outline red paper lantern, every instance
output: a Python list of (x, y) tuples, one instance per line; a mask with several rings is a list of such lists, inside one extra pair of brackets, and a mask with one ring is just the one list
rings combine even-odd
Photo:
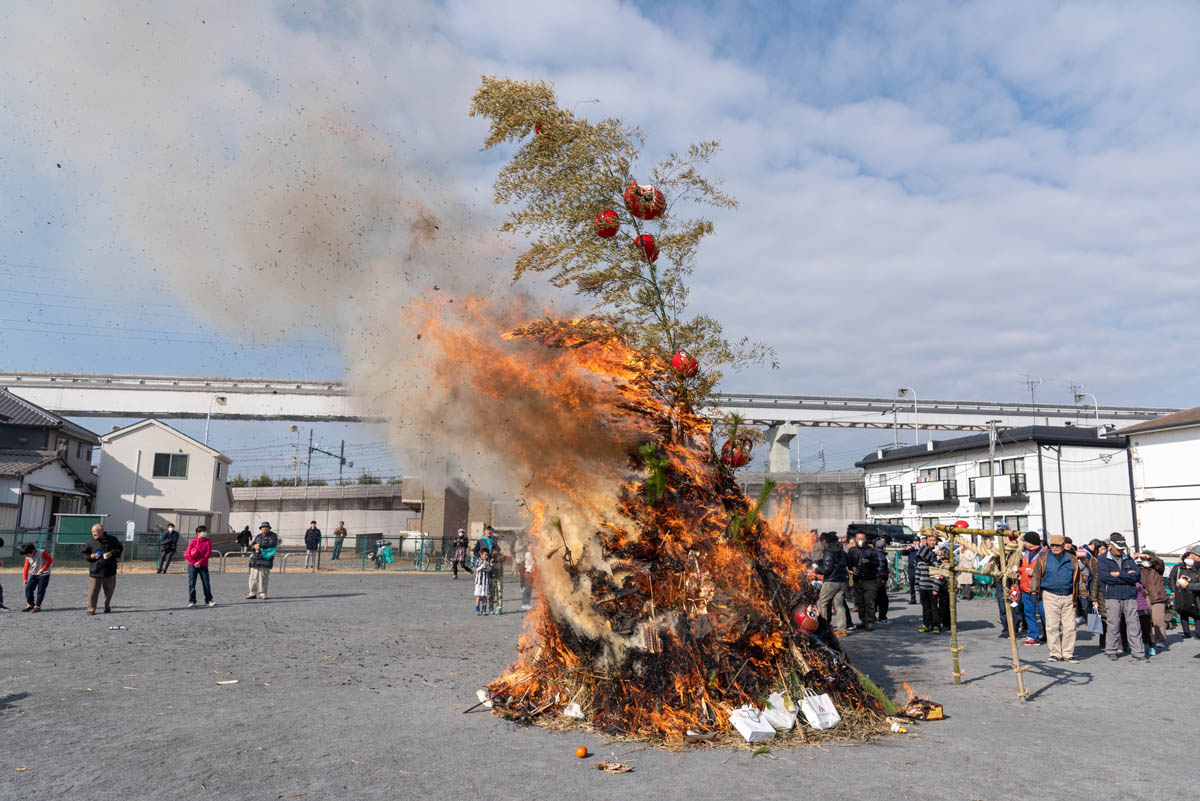
[(968, 522), (963, 520), (959, 520), (954, 523), (955, 528), (960, 528), (965, 529), (969, 527)]
[(540, 122), (536, 122), (534, 128), (535, 134), (540, 134), (542, 130), (542, 125)]
[(721, 458), (724, 463), (732, 468), (739, 468), (748, 464), (752, 457), (753, 441), (745, 437), (741, 437), (736, 440), (726, 440), (722, 447)]
[(659, 255), (659, 250), (653, 236), (646, 234), (635, 239), (635, 248), (640, 252), (638, 253), (652, 263), (656, 261)]
[(674, 354), (671, 364), (673, 368), (687, 377), (691, 377), (696, 375), (699, 369), (699, 365), (698, 361), (684, 350), (681, 349)]
[(615, 211), (610, 209), (599, 212), (593, 217), (593, 223), (596, 234), (602, 238), (610, 238), (618, 233), (620, 226), (619, 220)]
[(805, 607), (800, 606), (796, 606), (793, 611), (793, 619), (798, 629), (803, 632), (808, 633), (813, 633), (819, 628), (819, 612), (815, 604), (810, 604)]
[(635, 182), (630, 182), (623, 194), (624, 201), (631, 214), (635, 217), (645, 220), (653, 220), (660, 216), (666, 209), (665, 197), (661, 191), (652, 185), (639, 185)]

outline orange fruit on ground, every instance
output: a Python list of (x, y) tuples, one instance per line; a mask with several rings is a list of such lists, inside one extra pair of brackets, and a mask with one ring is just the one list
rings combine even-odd
[(588, 749), (584, 746), (579, 746), (575, 752), (577, 757), (582, 759), (588, 756)]

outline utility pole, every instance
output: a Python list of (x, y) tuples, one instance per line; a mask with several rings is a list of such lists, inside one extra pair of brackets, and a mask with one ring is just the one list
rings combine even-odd
[(294, 456), (294, 475), (293, 486), (298, 486), (299, 468), (300, 460), (299, 456), (300, 438), (299, 427), (295, 425), (291, 425), (288, 431), (296, 433), (296, 442)]
[(995, 450), (997, 435), (996, 426), (999, 421), (994, 419), (988, 421), (989, 431), (989, 523), (988, 528), (994, 531), (995, 527), (994, 513), (995, 499), (994, 491), (995, 485)]
[(306, 487), (309, 486), (311, 479), (311, 460), (313, 449), (313, 430), (310, 426), (310, 438), (306, 462)]
[(313, 445), (310, 437), (310, 442), (308, 454), (309, 462), (311, 469), (311, 460), (313, 451), (320, 453), (339, 459), (339, 486), (342, 482), (343, 470), (345, 466), (354, 467), (353, 461), (347, 461), (344, 454), (345, 446), (345, 441), (341, 439), (341, 444), (339, 453), (334, 453)]

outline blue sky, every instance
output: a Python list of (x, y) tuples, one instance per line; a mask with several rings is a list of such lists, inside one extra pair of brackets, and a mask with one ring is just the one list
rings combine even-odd
[[(725, 145), (714, 167), (742, 207), (718, 216), (695, 277), (694, 308), (723, 318), (730, 333), (772, 343), (783, 366), (729, 377), (727, 387), (737, 391), (891, 395), (902, 384), (926, 397), (1023, 398), (1022, 375), (1043, 376), (1040, 398), (1067, 402), (1073, 380), (1106, 402), (1192, 407), (1200, 382), (1186, 366), (1197, 339), (1200, 163), (1194, 156), (1200, 121), (1200, 57), (1193, 43), (1200, 13), (1191, 3), (746, 3), (458, 2), (241, 5), (94, 4), (85, 15), (69, 4), (12, 3), (0, 43), (0, 325), (5, 369), (321, 377), (347, 374), (449, 260), (463, 288), (504, 283), (506, 246), (483, 239), (499, 218), (488, 189), (501, 154), (481, 153), (482, 124), (464, 113), (481, 72), (554, 80), (561, 100), (587, 116), (618, 115), (647, 130), (650, 158), (706, 137)], [(461, 235), (461, 254), (448, 248), (440, 266), (405, 258), (413, 246), (396, 195), (427, 203)], [(229, 447), (287, 443), (274, 429), (217, 428)], [(306, 199), (349, 198), (348, 208), (328, 209), (328, 228), (294, 222)], [(817, 445), (832, 438), (809, 433), (800, 446), (811, 466)]]

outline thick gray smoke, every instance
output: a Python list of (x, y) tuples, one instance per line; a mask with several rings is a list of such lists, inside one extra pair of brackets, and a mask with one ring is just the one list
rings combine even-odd
[[(435, 32), (436, 8), (426, 3), (332, 4), (306, 11), (237, 2), (198, 10), (180, 3), (101, 3), (86, 7), (8, 3), (0, 64), (28, 79), (5, 84), (20, 94), (2, 97), (16, 143), (52, 173), (62, 161), (77, 179), (77, 206), (69, 213), (76, 235), (117, 287), (137, 278), (127, 266), (153, 271), (201, 316), (232, 336), (266, 343), (310, 327), (343, 346), (352, 379), (373, 398), (370, 412), (394, 415), (396, 443), (434, 461), (458, 462), (478, 479), (497, 474), (495, 460), (462, 447), (436, 431), (453, 408), (429, 408), (445, 399), (435, 395), (413, 313), (414, 301), (449, 304), (455, 298), (484, 297), (501, 309), (513, 309), (510, 246), (493, 232), (499, 215), (490, 205), (490, 191), (464, 191), (464, 183), (482, 172), (477, 151), (483, 128), (465, 114), (480, 73), (471, 60)], [(514, 489), (506, 478), (492, 491)]]

